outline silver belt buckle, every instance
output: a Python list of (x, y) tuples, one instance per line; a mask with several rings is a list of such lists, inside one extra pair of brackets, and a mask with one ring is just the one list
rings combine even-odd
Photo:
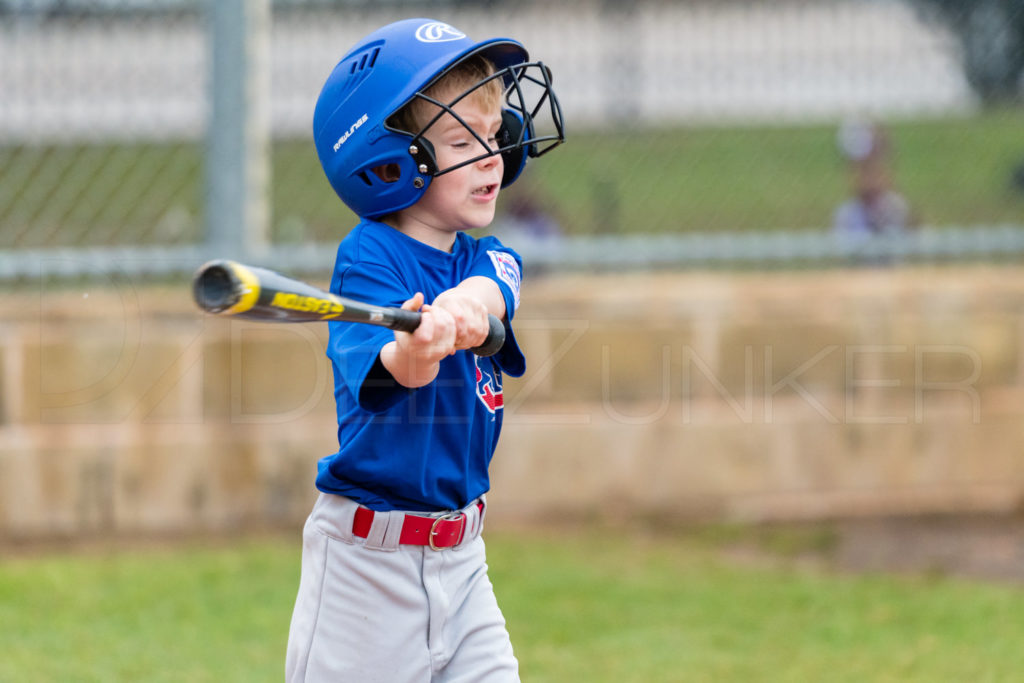
[[(436, 518), (432, 524), (428, 538), (429, 547), (435, 551), (445, 550), (446, 547), (439, 547), (435, 544), (434, 540), (438, 533), (437, 528), (441, 521), (453, 521), (461, 517), (462, 523), (461, 535), (465, 534), (466, 515), (461, 511), (452, 511)], [(453, 547), (461, 541), (461, 537), (453, 545), (448, 547)]]

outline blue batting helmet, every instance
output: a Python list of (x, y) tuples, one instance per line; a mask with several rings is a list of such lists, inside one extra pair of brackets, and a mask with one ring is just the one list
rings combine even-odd
[[(539, 156), (565, 140), (560, 107), (550, 85), (550, 70), (540, 62), (529, 63), (527, 50), (516, 40), (495, 37), (478, 43), (448, 24), (428, 19), (411, 19), (389, 24), (365, 37), (341, 59), (330, 74), (317, 100), (313, 120), (314, 141), (322, 167), (335, 192), (359, 217), (376, 218), (411, 206), (423, 195), (432, 178), (458, 167), (438, 169), (432, 146), (422, 134), (445, 112), (462, 121), (450, 107), (491, 79), (502, 78), (506, 94), (497, 149), (493, 149), (467, 125), (484, 150), (483, 154), (457, 167), (500, 153), (505, 164), (504, 188), (517, 178), (529, 156)], [(389, 119), (413, 99), (427, 97), (422, 93), (460, 61), (475, 55), (484, 56), (494, 64), (497, 72), (446, 103), (436, 102), (443, 110), (420, 131), (402, 131), (389, 124)], [(543, 108), (555, 126), (553, 134), (537, 135), (534, 120)], [(399, 179), (384, 181), (371, 169), (394, 164), (399, 170)], [(532, 105), (526, 100), (538, 93)]]

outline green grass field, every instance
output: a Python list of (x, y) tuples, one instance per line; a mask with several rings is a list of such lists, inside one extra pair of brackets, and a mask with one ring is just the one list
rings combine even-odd
[[(716, 545), (691, 534), (663, 532), (626, 536), (620, 531), (545, 532), (538, 538), (508, 531), (488, 535), (491, 572), (520, 660), (524, 682), (723, 681), (1010, 681), (1024, 669), (1024, 591), (1018, 586), (984, 584), (932, 576), (851, 576), (821, 569), (801, 569), (789, 561), (743, 563), (727, 560)], [(65, 555), (24, 555), (0, 561), (0, 681), (281, 681), (288, 622), (298, 579), (299, 539), (295, 537), (262, 539), (218, 547), (208, 544), (143, 551), (95, 551)]]
[[(815, 230), (829, 226), (833, 210), (847, 192), (847, 177), (835, 143), (835, 125), (704, 127), (609, 132), (576, 132), (569, 117), (568, 143), (528, 168), (524, 178), (507, 192), (534, 192), (556, 214), (569, 234), (604, 232), (664, 233), (687, 231)], [(202, 160), (199, 146), (179, 144), (116, 146), (96, 144), (68, 146), (0, 146), (0, 248), (89, 244), (182, 244), (202, 238)], [(1024, 108), (994, 110), (975, 117), (886, 122), (895, 147), (897, 181), (925, 224), (962, 226), (1024, 221), (1024, 193), (1011, 190), (1010, 175), (1024, 160)], [(273, 148), (271, 199), (273, 240), (283, 242), (338, 241), (354, 220), (327, 186), (309, 140), (277, 141)]]

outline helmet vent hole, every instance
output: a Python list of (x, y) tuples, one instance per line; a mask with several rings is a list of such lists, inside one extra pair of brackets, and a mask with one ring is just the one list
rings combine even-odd
[(368, 186), (372, 186), (372, 182), (365, 171), (362, 171), (357, 174), (360, 179)]
[(374, 66), (378, 55), (380, 51), (380, 47), (376, 47), (372, 51), (366, 52), (352, 58), (351, 64), (349, 70), (350, 74), (356, 74)]
[(371, 72), (381, 48), (378, 46), (373, 49), (354, 56), (350, 60), (348, 69), (349, 74), (339, 88), (338, 97), (344, 98), (361, 83)]

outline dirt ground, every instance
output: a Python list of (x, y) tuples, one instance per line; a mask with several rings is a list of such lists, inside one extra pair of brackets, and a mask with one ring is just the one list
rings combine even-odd
[(832, 558), (837, 568), (856, 571), (894, 571), (924, 572), (985, 579), (1024, 581), (1024, 515), (1002, 516), (979, 516), (967, 516), (845, 521), (836, 525), (837, 539)]
[(793, 563), (845, 573), (898, 573), (956, 577), (990, 581), (1024, 583), (1024, 514), (1010, 515), (965, 515), (856, 519), (804, 524), (771, 524), (741, 530), (732, 538), (719, 539), (725, 557), (739, 561)]

